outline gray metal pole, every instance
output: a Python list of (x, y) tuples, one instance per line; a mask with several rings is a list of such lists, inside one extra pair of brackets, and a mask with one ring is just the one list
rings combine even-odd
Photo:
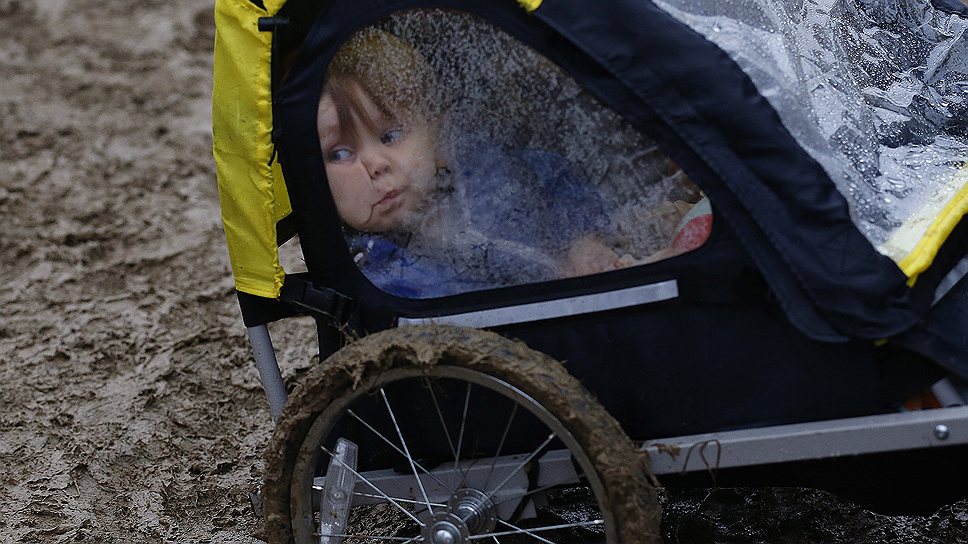
[(273, 421), (277, 421), (287, 400), (287, 394), (276, 358), (267, 325), (261, 325), (247, 328), (248, 337), (251, 345), (262, 384), (267, 396)]
[(897, 451), (968, 444), (968, 405), (946, 408), (901, 412), (815, 422), (810, 422), (650, 440), (645, 442), (641, 449), (648, 452), (654, 474), (684, 473), (720, 468), (743, 467), (795, 461), (822, 459)]

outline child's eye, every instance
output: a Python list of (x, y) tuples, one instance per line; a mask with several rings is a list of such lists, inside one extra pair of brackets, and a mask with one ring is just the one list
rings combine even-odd
[(395, 127), (383, 133), (381, 137), (381, 143), (386, 144), (390, 144), (395, 142), (401, 139), (405, 136), (405, 131), (403, 127)]
[(340, 162), (348, 159), (352, 156), (352, 152), (348, 149), (343, 148), (339, 148), (330, 151), (326, 157), (327, 161), (332, 162)]

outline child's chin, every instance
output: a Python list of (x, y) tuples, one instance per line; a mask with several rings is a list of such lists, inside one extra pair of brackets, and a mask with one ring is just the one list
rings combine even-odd
[(369, 232), (376, 234), (382, 234), (407, 231), (409, 228), (405, 222), (398, 220), (393, 220), (389, 221), (385, 221), (371, 228)]
[(411, 210), (402, 212), (395, 224), (395, 228), (401, 230), (414, 230), (419, 228), (422, 222), (426, 220), (425, 214), (420, 212), (423, 210)]

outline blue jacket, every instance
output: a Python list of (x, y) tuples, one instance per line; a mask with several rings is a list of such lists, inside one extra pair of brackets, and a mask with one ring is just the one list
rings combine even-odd
[(599, 194), (570, 163), (555, 153), (529, 149), (504, 152), (480, 134), (461, 134), (451, 148), (451, 189), (445, 197), (456, 212), (445, 228), (445, 236), (429, 241), (416, 235), (358, 235), (348, 241), (362, 272), (378, 287), (391, 294), (407, 298), (432, 298), (470, 291), (551, 280), (560, 277), (560, 259), (576, 238), (607, 229), (607, 220)]

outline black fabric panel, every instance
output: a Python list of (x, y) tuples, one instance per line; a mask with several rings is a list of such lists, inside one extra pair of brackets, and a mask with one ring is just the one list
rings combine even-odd
[(298, 234), (296, 222), (292, 214), (290, 214), (280, 220), (276, 223), (276, 241), (278, 246), (282, 245), (286, 242), (290, 240)]
[[(291, 30), (283, 40), (281, 55), (286, 58), (273, 60), (289, 64), (281, 90), (274, 95), (275, 133), (277, 147), (286, 182), (295, 221), (307, 267), (314, 281), (319, 284), (337, 288), (336, 281), (340, 276), (333, 264), (349, 258), (342, 236), (337, 214), (326, 186), (323, 163), (315, 128), (316, 109), (321, 92), (325, 67), (342, 40), (336, 41), (328, 49), (320, 51), (312, 43), (311, 37), (306, 37), (302, 46), (288, 43), (290, 36), (300, 35), (309, 24), (307, 17), (313, 16), (324, 23), (334, 18), (327, 16), (331, 4), (312, 11), (306, 11), (308, 2), (291, 0), (283, 9), (292, 15)], [(344, 37), (348, 34), (339, 31), (328, 24), (322, 24), (324, 29)], [(291, 59), (302, 51), (310, 51), (304, 58)]]
[(901, 400), (938, 380), (942, 371), (923, 358), (890, 345), (879, 347), (865, 341), (834, 344), (811, 341), (790, 325), (777, 305), (764, 297), (758, 301), (748, 298), (742, 304), (697, 302), (682, 299), (627, 311), (563, 319), (535, 325), (500, 328), (500, 333), (523, 340), (533, 348), (564, 360), (568, 372), (580, 379), (634, 440), (872, 414), (893, 411)]
[(968, 380), (968, 277), (961, 280), (929, 313), (925, 320), (912, 330), (908, 331), (894, 341), (899, 344), (930, 357), (937, 363), (964, 379)]
[[(695, 180), (706, 190), (735, 229), (796, 322), (808, 334), (822, 339), (823, 332), (802, 327), (813, 322), (804, 303), (812, 304), (841, 334), (865, 338), (887, 337), (909, 328), (918, 318), (918, 310), (911, 307), (904, 276), (893, 262), (877, 252), (851, 223), (846, 203), (821, 167), (807, 155), (783, 127), (777, 114), (757, 92), (752, 82), (724, 52), (652, 4), (641, 0), (614, 0), (606, 10), (593, 10), (574, 2), (543, 3), (536, 14), (603, 65), (626, 86), (708, 165), (716, 177)], [(735, 198), (723, 198), (726, 191)]]
[(238, 291), (236, 293), (238, 298), (243, 321), (246, 327), (251, 327), (265, 324), (297, 315), (299, 315), (292, 307), (278, 300), (261, 297)]
[(963, 17), (968, 17), (968, 6), (967, 6), (959, 0), (931, 0), (932, 5), (937, 9), (944, 12), (952, 14), (957, 14)]

